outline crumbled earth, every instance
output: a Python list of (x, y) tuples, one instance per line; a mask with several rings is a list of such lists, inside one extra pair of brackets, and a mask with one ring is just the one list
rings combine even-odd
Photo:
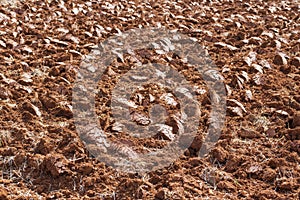
[[(112, 0), (100, 1), (61, 0), (29, 1), (0, 1), (0, 160), (0, 199), (257, 199), (300, 199), (300, 87), (300, 4), (296, 1), (231, 1), (206, 1), (199, 3), (185, 0), (179, 1), (116, 1)], [(227, 94), (227, 108), (226, 121), (221, 136), (208, 155), (202, 158), (196, 155), (202, 143), (200, 131), (192, 144), (183, 155), (167, 167), (143, 175), (120, 172), (93, 157), (89, 152), (76, 131), (72, 111), (72, 89), (78, 69), (83, 58), (102, 41), (109, 37), (127, 30), (148, 27), (164, 27), (195, 38), (205, 48), (223, 76)], [(96, 98), (96, 111), (103, 129), (117, 132), (119, 128), (114, 126), (107, 103), (111, 97), (110, 92), (116, 82), (114, 72), (121, 74), (129, 70), (130, 58), (126, 62), (116, 58), (111, 70), (107, 70), (104, 82), (99, 83), (99, 90), (105, 95)], [(189, 77), (192, 83), (206, 91), (203, 81), (177, 58), (169, 60), (148, 50), (137, 52), (142, 63), (160, 59)], [(125, 140), (137, 149), (141, 147), (158, 148), (170, 140), (170, 134), (165, 134), (153, 139), (134, 139), (128, 135), (120, 133), (119, 138), (112, 133), (112, 141)], [(205, 92), (198, 95), (199, 102), (202, 106), (199, 130), (207, 130), (209, 122), (210, 98)], [(144, 123), (141, 115), (146, 114), (141, 112), (132, 119), (139, 123)], [(151, 92), (152, 85), (140, 93)], [(159, 92), (152, 95), (163, 94)]]

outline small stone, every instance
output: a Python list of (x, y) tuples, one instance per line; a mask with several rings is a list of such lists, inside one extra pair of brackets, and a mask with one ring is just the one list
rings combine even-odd
[(30, 113), (39, 117), (41, 117), (41, 112), (40, 112), (38, 107), (28, 102), (25, 102), (22, 104), (22, 108), (26, 111), (30, 112)]
[(149, 125), (151, 123), (151, 119), (144, 113), (138, 112), (133, 112), (131, 115), (131, 117), (132, 121), (133, 121), (140, 125)]
[(163, 138), (165, 140), (173, 141), (175, 138), (175, 136), (172, 131), (173, 129), (172, 127), (164, 124), (162, 126), (161, 124), (158, 131), (160, 132), (156, 135), (159, 137)]
[(113, 124), (111, 130), (112, 128), (112, 131), (116, 132), (120, 132), (120, 134), (123, 130), (124, 125), (120, 123), (117, 122)]
[(245, 99), (246, 101), (250, 101), (253, 100), (253, 96), (251, 90), (246, 90), (245, 93)]
[(31, 80), (31, 75), (27, 73), (25, 73), (21, 75), (21, 77), (18, 82), (23, 85), (31, 85), (33, 82), (32, 78)]
[(276, 136), (276, 132), (274, 128), (270, 128), (266, 131), (266, 135), (269, 137), (273, 137)]
[(245, 138), (251, 139), (256, 138), (260, 138), (261, 136), (261, 134), (254, 130), (251, 130), (243, 129), (239, 131), (238, 134), (240, 137)]
[(284, 55), (280, 54), (277, 54), (274, 58), (273, 63), (277, 65), (287, 65), (287, 61)]
[(259, 165), (253, 165), (249, 167), (246, 171), (248, 174), (257, 174), (262, 171), (262, 167)]

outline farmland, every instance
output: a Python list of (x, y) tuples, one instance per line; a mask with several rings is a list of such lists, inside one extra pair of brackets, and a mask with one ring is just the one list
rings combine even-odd
[[(222, 1), (164, 1), (118, 1), (114, 0), (96, 1), (67, 0), (27, 1), (0, 1), (0, 199), (260, 199), (299, 199), (300, 189), (300, 35), (300, 3), (296, 1)], [(111, 147), (125, 155), (131, 155), (128, 146), (140, 154), (162, 148), (174, 140), (180, 132), (180, 122), (175, 115), (182, 106), (191, 113), (196, 111), (190, 104), (184, 105), (165, 88), (153, 83), (134, 91), (126, 105), (132, 106), (130, 119), (139, 125), (148, 126), (150, 110), (159, 115), (155, 120), (159, 121), (163, 116), (159, 106), (153, 111), (153, 102), (164, 107), (170, 117), (159, 134), (145, 138), (136, 137), (129, 131), (123, 132), (114, 119), (111, 107), (114, 89), (121, 77), (138, 65), (144, 65), (155, 62), (181, 73), (195, 89), (195, 97), (200, 107), (198, 128), (193, 140), (183, 153), (166, 166), (143, 174), (120, 171), (108, 163), (115, 161), (101, 153), (95, 156), (93, 151), (106, 152), (110, 150), (93, 146), (89, 147), (85, 142), (94, 140), (88, 135), (80, 135), (74, 114), (74, 87), (84, 60), (100, 49), (99, 44), (115, 36), (122, 37), (127, 30), (149, 28), (163, 28), (193, 38), (193, 42), (202, 46), (206, 56), (214, 63), (218, 75), (210, 77), (223, 83), (226, 94), (226, 109), (225, 120), (216, 141), (209, 145), (204, 138), (209, 126), (215, 119), (210, 114), (214, 107), (212, 91), (206, 82), (187, 61), (171, 52), (172, 45), (168, 42), (168, 53), (158, 49), (135, 49), (132, 54), (117, 55), (102, 75), (97, 85), (97, 94), (95, 98), (95, 111), (100, 127), (112, 143), (124, 145)], [(203, 156), (198, 156), (201, 146), (210, 150)], [(81, 108), (90, 106), (82, 103)], [(143, 80), (142, 76), (134, 79)]]

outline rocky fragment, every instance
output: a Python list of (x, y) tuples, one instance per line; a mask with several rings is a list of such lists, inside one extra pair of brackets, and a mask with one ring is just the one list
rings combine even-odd
[(228, 106), (227, 108), (230, 114), (234, 116), (244, 117), (243, 116), (243, 112), (241, 108), (239, 107), (232, 107)]
[(32, 76), (30, 74), (26, 73), (25, 73), (21, 75), (21, 77), (18, 82), (23, 85), (28, 85), (32, 84), (33, 80), (32, 81)]
[(246, 101), (250, 101), (253, 100), (253, 96), (251, 90), (246, 90), (245, 93), (245, 99)]
[(274, 64), (279, 65), (287, 65), (287, 60), (284, 54), (280, 53), (279, 53), (274, 57), (273, 62)]
[(260, 165), (256, 164), (254, 165), (252, 165), (245, 171), (250, 174), (255, 174), (261, 171), (262, 171), (262, 167)]
[(248, 56), (244, 58), (244, 62), (249, 66), (251, 66), (251, 65), (255, 60), (256, 62), (257, 57), (256, 59), (257, 53), (252, 51), (250, 52), (249, 52)]
[(175, 139), (175, 135), (173, 133), (173, 128), (170, 126), (163, 124), (159, 125), (159, 127), (157, 137), (160, 137), (164, 139), (165, 140), (173, 141)]
[(217, 47), (225, 47), (232, 51), (238, 50), (239, 48), (232, 46), (232, 45), (221, 42), (216, 42), (214, 45)]
[(27, 111), (34, 115), (39, 116), (37, 117), (41, 117), (42, 114), (41, 113), (38, 107), (29, 102), (25, 102), (22, 104), (22, 108)]
[(254, 130), (250, 130), (242, 128), (239, 132), (238, 130), (238, 134), (240, 137), (249, 139), (258, 138), (259, 138), (263, 136), (258, 132)]
[(242, 110), (243, 112), (247, 113), (246, 109), (245, 108), (242, 103), (241, 103), (238, 101), (234, 99), (228, 99), (227, 102), (228, 105), (231, 106), (239, 106)]
[(137, 123), (138, 124), (143, 125), (147, 125), (151, 123), (151, 119), (149, 119), (149, 117), (143, 113), (134, 111), (131, 115), (131, 120)]

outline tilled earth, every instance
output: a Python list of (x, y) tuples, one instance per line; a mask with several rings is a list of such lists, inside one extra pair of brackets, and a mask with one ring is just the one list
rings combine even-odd
[[(298, 1), (217, 1), (200, 3), (189, 1), (112, 1), (49, 0), (45, 1), (0, 1), (0, 173), (0, 199), (300, 199), (300, 169), (299, 165), (300, 141), (300, 6)], [(167, 167), (142, 175), (118, 171), (95, 158), (90, 154), (76, 131), (72, 111), (72, 89), (81, 62), (99, 43), (114, 35), (131, 28), (164, 27), (195, 38), (205, 48), (223, 76), (227, 94), (227, 108), (226, 121), (218, 141), (204, 158), (197, 157), (197, 152), (201, 146), (204, 132), (209, 124), (210, 98), (204, 83), (192, 70), (177, 58), (171, 55), (161, 55), (150, 50), (136, 51), (137, 56), (142, 63), (154, 61), (166, 63), (186, 76), (201, 91), (196, 94), (202, 110), (198, 135), (183, 155)], [(122, 60), (117, 58), (98, 85), (102, 95), (96, 98), (96, 110), (102, 129), (112, 132), (111, 141), (124, 140), (136, 147), (159, 148), (169, 140), (168, 134), (155, 138), (138, 140), (122, 133), (114, 134), (119, 131), (111, 117), (109, 105), (112, 90), (119, 76), (130, 70), (131, 59), (129, 55)], [(138, 92), (144, 96), (149, 93), (158, 98), (164, 93), (163, 89), (153, 92), (155, 85), (150, 85), (143, 91)], [(141, 116), (137, 115), (135, 120), (139, 122)]]

